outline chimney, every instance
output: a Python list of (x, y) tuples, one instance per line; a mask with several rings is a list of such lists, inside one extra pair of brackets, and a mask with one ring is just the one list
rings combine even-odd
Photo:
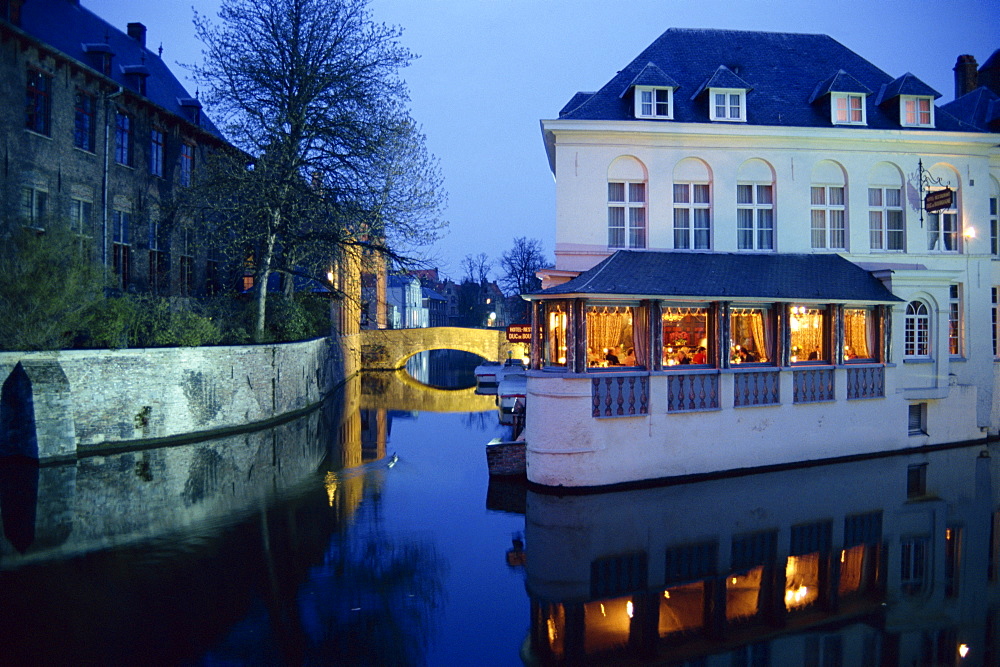
[(145, 47), (146, 45), (146, 27), (144, 24), (137, 22), (133, 22), (127, 24), (127, 34), (132, 38), (139, 42), (140, 46)]
[(978, 87), (977, 79), (978, 73), (978, 65), (974, 56), (970, 55), (960, 55), (954, 68), (955, 94), (956, 99), (974, 90)]

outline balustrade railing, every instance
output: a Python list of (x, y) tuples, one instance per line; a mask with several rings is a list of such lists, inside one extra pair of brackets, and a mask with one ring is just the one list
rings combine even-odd
[(812, 368), (793, 371), (793, 403), (805, 403), (835, 400), (834, 379), (834, 370), (830, 368)]
[(643, 376), (602, 374), (598, 377), (594, 377), (591, 382), (592, 392), (592, 416), (596, 418), (621, 417), (648, 415), (649, 411), (649, 376)]
[(667, 376), (668, 395), (667, 400), (667, 412), (695, 411), (719, 409), (719, 375), (714, 373), (690, 374), (670, 372)]
[(773, 405), (780, 404), (780, 373), (776, 371), (742, 371), (734, 373), (734, 407)]
[(883, 366), (848, 366), (847, 371), (847, 400), (874, 398), (881, 398), (885, 396), (885, 371)]

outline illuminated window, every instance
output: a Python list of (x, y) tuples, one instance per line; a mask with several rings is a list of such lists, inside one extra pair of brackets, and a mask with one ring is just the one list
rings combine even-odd
[(844, 356), (846, 361), (857, 360), (869, 360), (878, 358), (877, 331), (875, 312), (874, 308), (844, 308)]
[(705, 585), (704, 580), (692, 583), (673, 586), (666, 589), (660, 597), (659, 604), (659, 610), (658, 633), (660, 637), (681, 633), (685, 633), (700, 630), (704, 627), (705, 601)]
[(847, 124), (862, 125), (866, 124), (866, 114), (865, 95), (852, 93), (834, 93), (831, 95), (832, 117), (833, 124)]
[(679, 249), (710, 249), (711, 233), (710, 183), (688, 183), (678, 182), (673, 184), (674, 204), (674, 248)]
[(790, 362), (795, 363), (826, 363), (830, 361), (826, 344), (826, 308), (815, 306), (794, 305), (790, 307), (789, 324), (791, 331), (791, 351)]
[(586, 324), (589, 367), (630, 366), (646, 366), (648, 362), (648, 317), (644, 308), (639, 308), (636, 304), (620, 305), (588, 304), (586, 311)]
[(934, 109), (931, 97), (915, 96), (901, 96), (901, 125), (909, 127), (934, 127)]
[(774, 188), (772, 183), (737, 184), (737, 231), (738, 249), (743, 250), (774, 250)]
[(949, 343), (949, 355), (954, 356), (961, 356), (963, 351), (963, 328), (962, 323), (963, 319), (962, 306), (962, 286), (959, 284), (951, 284), (949, 287), (949, 319), (948, 323), (949, 329), (948, 339)]
[(691, 364), (700, 365), (710, 364), (715, 357), (709, 339), (709, 310), (706, 304), (693, 305), (665, 304), (662, 309), (661, 321), (662, 333), (662, 363), (665, 367)]
[(589, 655), (627, 647), (629, 641), (635, 609), (633, 598), (628, 596), (594, 601), (584, 604), (584, 620), (585, 626), (584, 651)]
[(773, 321), (770, 308), (758, 306), (749, 307), (735, 306), (730, 310), (730, 360), (732, 364), (751, 363), (773, 363), (774, 349)]
[(729, 575), (726, 579), (726, 618), (731, 621), (752, 618), (760, 612), (759, 603), (761, 584), (764, 569), (761, 565), (749, 570)]
[(644, 182), (608, 182), (608, 248), (645, 248), (647, 243), (646, 230), (646, 187)]
[(846, 214), (845, 187), (839, 185), (811, 186), (811, 244), (813, 249), (846, 249)]
[(807, 607), (819, 600), (820, 584), (820, 553), (815, 553), (797, 556), (790, 556), (786, 559), (784, 605), (790, 611)]
[(870, 245), (872, 250), (899, 251), (905, 251), (905, 234), (904, 215), (902, 203), (902, 189), (898, 187), (869, 187), (868, 192), (870, 235)]
[(568, 315), (565, 304), (561, 302), (545, 302), (545, 353), (544, 364), (551, 366), (565, 366), (567, 357), (567, 337)]

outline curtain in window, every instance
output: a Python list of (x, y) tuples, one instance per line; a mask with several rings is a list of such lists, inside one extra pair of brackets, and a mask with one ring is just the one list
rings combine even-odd
[(738, 308), (733, 310), (731, 323), (732, 333), (732, 360), (742, 362), (769, 362), (774, 353), (773, 344), (766, 332), (766, 310), (754, 308)]
[(845, 309), (845, 343), (847, 347), (846, 353), (848, 358), (860, 358), (864, 359), (871, 358), (875, 343), (874, 338), (875, 334), (872, 317), (872, 311), (868, 309)]
[(649, 317), (648, 309), (644, 307), (634, 307), (632, 310), (632, 339), (635, 352), (636, 365), (650, 368), (649, 341), (650, 336)]

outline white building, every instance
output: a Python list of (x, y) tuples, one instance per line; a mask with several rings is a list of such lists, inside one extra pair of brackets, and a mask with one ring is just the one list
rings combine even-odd
[[(974, 441), (998, 434), (996, 401), (997, 218), (1000, 190), (1000, 96), (982, 87), (941, 108), (933, 103), (940, 95), (910, 73), (894, 78), (827, 36), (716, 30), (670, 29), (596, 93), (577, 93), (555, 118), (541, 122), (549, 162), (556, 179), (556, 267), (544, 273), (544, 291), (531, 296), (536, 329), (528, 391), (528, 479), (546, 486), (599, 486)], [(944, 198), (932, 212), (924, 209), (927, 195)]]

